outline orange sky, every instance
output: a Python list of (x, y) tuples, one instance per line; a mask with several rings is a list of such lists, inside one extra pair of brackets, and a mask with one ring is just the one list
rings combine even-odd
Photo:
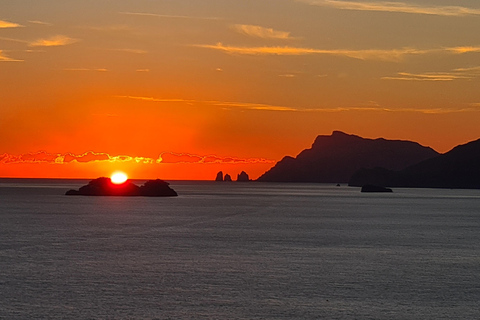
[[(297, 154), (310, 146), (316, 136), (338, 130), (365, 137), (413, 140), (443, 153), (462, 143), (480, 138), (480, 93), (479, 89), (480, 66), (480, 8), (476, 1), (389, 1), (293, 0), (259, 1), (210, 0), (202, 1), (72, 1), (38, 0), (33, 3), (20, 0), (2, 4), (0, 15), (0, 177), (61, 177), (94, 178), (122, 168), (134, 178), (193, 179), (213, 179), (219, 169), (234, 176), (244, 169), (255, 179), (284, 156)], [(160, 161), (161, 155), (175, 155), (167, 160)], [(83, 157), (99, 153), (105, 158)]]

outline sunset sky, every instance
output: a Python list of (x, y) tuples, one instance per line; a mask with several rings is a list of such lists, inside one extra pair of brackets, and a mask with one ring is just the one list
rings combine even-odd
[(311, 145), (316, 136), (338, 130), (364, 137), (413, 140), (442, 152), (480, 137), (480, 2), (472, 0), (357, 1), (326, 0), (0, 0), (0, 177), (53, 177), (94, 178), (124, 169), (132, 178), (213, 179), (219, 169), (235, 177), (243, 169), (255, 179), (285, 155), (295, 155)]

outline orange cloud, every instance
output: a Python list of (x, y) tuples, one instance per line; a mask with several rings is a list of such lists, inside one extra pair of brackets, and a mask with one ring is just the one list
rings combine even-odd
[(219, 164), (240, 164), (271, 163), (275, 161), (266, 159), (258, 158), (250, 158), (246, 159), (230, 157), (223, 157), (212, 155), (204, 156), (188, 154), (178, 154), (166, 152), (167, 153), (162, 153), (157, 161), (159, 163), (187, 163), (210, 164), (214, 163)]
[(23, 154), (21, 155), (12, 155), (5, 153), (0, 156), (0, 163), (8, 164), (13, 163), (34, 163), (43, 162), (52, 163), (56, 163), (57, 159), (60, 156), (57, 154), (51, 154), (43, 151), (39, 151), (41, 152)]
[(458, 68), (448, 72), (430, 72), (419, 74), (403, 72), (399, 72), (396, 76), (392, 76), (382, 77), (383, 80), (391, 80), (414, 81), (443, 81), (466, 80), (471, 80), (480, 77), (480, 67)]
[(28, 153), (20, 155), (13, 155), (5, 153), (0, 156), (0, 164), (25, 163), (39, 163), (66, 164), (74, 162), (80, 163), (101, 162), (128, 162), (140, 164), (179, 164), (183, 163), (190, 164), (203, 164), (214, 163), (235, 164), (239, 163), (244, 164), (255, 164), (260, 163), (264, 164), (273, 163), (273, 160), (258, 158), (250, 158), (246, 159), (230, 157), (222, 157), (211, 155), (207, 156), (203, 156), (184, 153), (163, 152), (157, 159), (146, 157), (137, 157), (125, 155), (112, 156), (106, 153), (98, 153), (90, 151), (78, 155), (70, 153), (63, 154), (55, 153), (48, 153), (43, 151), (32, 153)]
[(36, 20), (31, 20), (27, 22), (30, 22), (28, 23), (34, 24), (46, 26), (53, 26), (53, 24), (52, 23)]
[(446, 48), (446, 50), (457, 54), (473, 53), (477, 53), (480, 52), (480, 46), (472, 47), (474, 46), (462, 46), (458, 47)]
[(161, 18), (174, 19), (188, 19), (209, 20), (223, 20), (223, 18), (213, 17), (196, 17), (192, 16), (174, 15), (168, 15), (151, 13), (133, 12), (120, 12), (119, 14), (136, 16), (151, 17)]
[[(388, 108), (377, 105), (373, 106), (350, 106), (331, 108), (296, 108), (281, 106), (262, 104), (239, 102), (209, 101), (197, 100), (171, 99), (164, 99), (149, 97), (121, 96), (116, 97), (138, 100), (148, 102), (177, 102), (200, 103), (220, 107), (229, 107), (249, 110), (266, 111), (289, 112), (313, 112), (317, 113), (322, 112), (326, 113), (347, 112), (353, 111), (360, 112), (390, 112), (409, 113), (432, 114), (439, 114), (467, 112), (477, 112), (477, 109), (467, 108), (457, 108), (443, 109), (434, 108), (430, 109), (406, 108)], [(399, 77), (383, 77), (382, 80), (422, 80), (426, 81), (428, 74), (423, 75), (419, 74), (417, 75), (405, 73), (398, 73)], [(444, 81), (460, 79), (467, 79), (472, 78), (475, 76), (461, 75), (457, 74), (456, 76), (445, 74), (438, 74), (439, 79), (437, 81), (443, 80)], [(479, 70), (475, 68), (459, 69), (457, 70), (468, 70), (474, 72)], [(436, 78), (432, 73), (433, 78), (427, 78), (431, 81)]]
[(415, 74), (411, 73), (401, 72), (397, 76), (393, 77), (382, 77), (382, 79), (387, 80), (392, 80), (415, 81), (450, 81), (462, 79), (472, 79), (473, 77), (450, 73), (435, 73)]
[(220, 43), (215, 44), (217, 45), (197, 45), (197, 47), (216, 50), (231, 54), (250, 55), (269, 55), (290, 56), (309, 55), (318, 54), (338, 56), (343, 56), (363, 60), (401, 61), (406, 55), (416, 55), (429, 53), (437, 50), (424, 50), (412, 48), (390, 49), (370, 49), (358, 50), (336, 49), (329, 50), (325, 49), (320, 49), (297, 47), (291, 47), (287, 46), (283, 47), (243, 47), (227, 46)]
[(199, 156), (187, 154), (162, 153), (157, 161), (160, 163), (199, 163), (201, 162), (203, 158)]
[(245, 35), (265, 39), (278, 39), (285, 40), (292, 39), (290, 36), (290, 32), (278, 31), (271, 28), (266, 28), (259, 26), (253, 25), (249, 25), (237, 24), (232, 26), (232, 29), (237, 32)]
[(426, 6), (409, 4), (402, 2), (382, 1), (378, 2), (374, 2), (368, 1), (364, 2), (360, 1), (356, 2), (352, 1), (324, 0), (297, 0), (297, 1), (306, 3), (312, 5), (337, 8), (337, 9), (350, 10), (367, 11), (390, 12), (416, 14), (447, 16), (457, 16), (480, 15), (480, 9), (457, 6)]
[(0, 29), (3, 28), (12, 28), (23, 27), (23, 26), (19, 24), (6, 21), (2, 20), (0, 20)]
[(64, 71), (88, 71), (103, 72), (107, 72), (108, 70), (109, 69), (101, 68), (94, 69), (84, 68), (66, 68), (68, 69), (64, 69)]
[(5, 55), (1, 49), (0, 52), (0, 62), (4, 61), (5, 62), (20, 62), (24, 60), (21, 60), (13, 59)]
[(46, 47), (63, 46), (75, 43), (79, 41), (78, 39), (74, 39), (67, 36), (62, 35), (59, 35), (48, 38), (36, 40), (30, 43), (29, 46), (34, 47)]
[(100, 161), (104, 161), (111, 160), (111, 158), (108, 154), (104, 153), (95, 153), (90, 151), (80, 155), (76, 155), (69, 153), (63, 156), (63, 163), (68, 163), (74, 161), (81, 162), (86, 163), (84, 162)]

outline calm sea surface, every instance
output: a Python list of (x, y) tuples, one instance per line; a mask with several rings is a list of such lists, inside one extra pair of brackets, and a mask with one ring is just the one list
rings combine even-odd
[(480, 190), (395, 189), (393, 194), (363, 194), (356, 188), (308, 184), (221, 183), (200, 182), (172, 182), (171, 186), (180, 194), (176, 198), (67, 197), (62, 194), (70, 188), (80, 188), (84, 181), (26, 180), (0, 180), (0, 319), (480, 319)]

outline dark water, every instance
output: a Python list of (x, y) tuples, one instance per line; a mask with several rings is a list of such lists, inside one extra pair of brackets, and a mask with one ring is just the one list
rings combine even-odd
[(357, 188), (302, 184), (228, 184), (173, 182), (172, 187), (181, 195), (176, 198), (133, 198), (67, 197), (62, 195), (65, 191), (83, 185), (78, 181), (28, 181), (0, 180), (0, 319), (480, 319), (480, 190), (434, 190), (398, 189), (392, 194), (361, 194)]

